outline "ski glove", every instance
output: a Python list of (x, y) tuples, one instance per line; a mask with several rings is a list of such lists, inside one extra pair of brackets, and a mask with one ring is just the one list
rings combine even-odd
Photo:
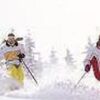
[(90, 65), (86, 65), (85, 67), (85, 71), (88, 72), (90, 71)]
[(21, 53), (17, 56), (21, 59), (24, 58), (25, 58), (25, 54)]

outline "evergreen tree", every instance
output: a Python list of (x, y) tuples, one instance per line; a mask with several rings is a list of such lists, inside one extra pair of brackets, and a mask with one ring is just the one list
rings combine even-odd
[(56, 64), (58, 60), (56, 54), (57, 53), (54, 49), (53, 47), (50, 53), (50, 61), (52, 64)]
[(94, 45), (92, 42), (91, 38), (89, 36), (88, 38), (88, 45), (86, 47), (86, 52), (84, 53), (87, 53), (91, 51), (93, 49)]
[(74, 62), (75, 62), (73, 57), (69, 50), (67, 49), (66, 51), (66, 55), (65, 60), (67, 65), (70, 66), (74, 66)]
[(29, 66), (33, 66), (34, 64), (34, 56), (33, 51), (35, 47), (35, 42), (32, 40), (31, 35), (32, 34), (28, 34), (25, 38), (25, 52), (27, 53), (26, 56), (26, 62), (28, 65)]
[(25, 61), (26, 59), (26, 63), (29, 67), (32, 72), (36, 75), (38, 75), (42, 70), (42, 62), (40, 58), (40, 53), (36, 51), (36, 48), (35, 43), (32, 39), (31, 37), (33, 36), (30, 34), (28, 34), (25, 39), (25, 47), (26, 57)]

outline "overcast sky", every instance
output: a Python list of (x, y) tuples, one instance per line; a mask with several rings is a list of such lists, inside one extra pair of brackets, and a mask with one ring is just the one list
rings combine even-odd
[(25, 34), (27, 34), (27, 30), (30, 29), (30, 32), (32, 32), (34, 39), (35, 40), (37, 41), (37, 46), (39, 50), (45, 53), (46, 51), (48, 52), (53, 45), (57, 50), (59, 50), (60, 55), (64, 55), (65, 53), (65, 48), (69, 48), (72, 52), (73, 53), (77, 56), (82, 52), (84, 51), (84, 46), (86, 45), (88, 36), (90, 36), (94, 42), (97, 38), (100, 31), (99, 26), (100, 28), (100, 1), (98, 0), (0, 0), (0, 34), (2, 34), (1, 36), (2, 38), (4, 34), (10, 31), (11, 28), (14, 28), (16, 33), (21, 36)]

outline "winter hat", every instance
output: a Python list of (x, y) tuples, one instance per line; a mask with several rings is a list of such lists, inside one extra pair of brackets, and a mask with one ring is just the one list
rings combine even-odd
[[(24, 39), (22, 37), (18, 37), (17, 36), (16, 41), (20, 41)], [(15, 34), (11, 33), (10, 34), (9, 32), (8, 37), (11, 36), (15, 37)]]
[(16, 36), (12, 33), (10, 33), (9, 32), (8, 37), (11, 36), (15, 37)]

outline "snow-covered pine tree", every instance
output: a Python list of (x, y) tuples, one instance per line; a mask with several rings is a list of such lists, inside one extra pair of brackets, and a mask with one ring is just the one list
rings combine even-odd
[(42, 55), (38, 52), (34, 53), (36, 52), (33, 53), (36, 54), (36, 58), (34, 68), (34, 73), (39, 77), (41, 77), (41, 74), (43, 70), (43, 64), (41, 56)]
[(68, 48), (66, 51), (65, 61), (68, 66), (76, 66), (74, 64), (75, 62), (73, 56), (69, 50)]
[(29, 33), (25, 38), (25, 45), (26, 59), (25, 57), (26, 63), (32, 72), (36, 75), (39, 73), (40, 73), (40, 72), (42, 68), (42, 64), (39, 63), (42, 63), (39, 58), (40, 54), (40, 53), (36, 51), (35, 43), (36, 42), (32, 40), (34, 39), (30, 38), (33, 36)]
[(53, 47), (50, 53), (50, 63), (52, 64), (56, 64), (58, 61), (58, 57), (57, 59), (56, 53), (57, 53)]
[(29, 65), (27, 66), (31, 66), (34, 65), (34, 61), (33, 50), (35, 47), (35, 43), (31, 38), (31, 34), (28, 34), (25, 38), (25, 52), (27, 53), (26, 56), (26, 63)]
[(93, 49), (94, 45), (90, 37), (88, 37), (88, 44), (87, 44), (85, 53), (89, 54), (87, 53), (89, 52)]

